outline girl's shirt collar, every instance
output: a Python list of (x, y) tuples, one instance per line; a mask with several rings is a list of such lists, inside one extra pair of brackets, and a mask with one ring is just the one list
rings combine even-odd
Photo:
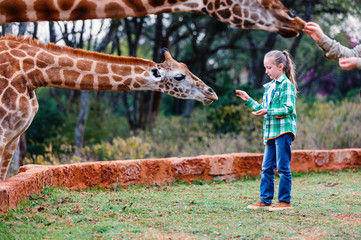
[[(286, 74), (285, 73), (283, 74), (275, 81), (280, 83), (286, 79), (288, 79)], [(272, 79), (272, 81), (269, 82), (263, 85), (263, 87), (267, 88), (268, 86), (268, 85), (272, 84), (273, 81), (274, 80), (276, 79)]]

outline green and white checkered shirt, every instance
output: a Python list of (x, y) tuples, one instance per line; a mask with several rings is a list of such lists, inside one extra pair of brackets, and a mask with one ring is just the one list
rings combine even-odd
[[(296, 136), (297, 126), (296, 127), (297, 118), (296, 114), (295, 89), (291, 81), (287, 77), (285, 73), (276, 81), (276, 85), (274, 93), (272, 98), (267, 109), (267, 113), (264, 117), (263, 129), (264, 141), (265, 145), (268, 140), (275, 138), (283, 134), (288, 133), (292, 133), (294, 137), (293, 140), (294, 140)], [(251, 98), (244, 104), (253, 111), (257, 111), (265, 108), (266, 104), (266, 100), (267, 90), (263, 95), (263, 100), (261, 104), (260, 104)], [(267, 89), (269, 82), (263, 86)]]

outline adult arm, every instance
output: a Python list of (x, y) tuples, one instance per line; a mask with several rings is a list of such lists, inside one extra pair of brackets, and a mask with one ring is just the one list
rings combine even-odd
[(361, 69), (361, 44), (352, 49), (346, 48), (348, 47), (343, 46), (337, 41), (330, 38), (324, 34), (320, 26), (316, 23), (312, 22), (308, 22), (305, 27), (304, 32), (310, 35), (318, 44), (322, 50), (325, 58), (333, 60), (339, 60), (339, 65), (344, 69), (348, 70), (357, 67), (355, 68)]
[[(332, 39), (325, 35), (324, 36), (318, 43), (320, 47), (323, 51), (325, 58), (333, 60), (338, 60), (341, 58), (348, 58), (349, 63), (351, 64), (355, 64), (355, 68), (361, 69), (361, 44), (357, 46), (352, 49), (346, 47), (342, 45), (337, 41)], [(342, 68), (342, 63), (340, 60), (340, 65)]]

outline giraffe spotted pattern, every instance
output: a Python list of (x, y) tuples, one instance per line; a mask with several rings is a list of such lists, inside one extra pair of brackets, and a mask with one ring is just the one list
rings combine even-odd
[(51, 44), (46, 45), (27, 38), (8, 36), (0, 39), (0, 161), (0, 182), (4, 180), (10, 162), (19, 140), (19, 136), (29, 127), (38, 109), (38, 104), (34, 90), (41, 87), (55, 87), (84, 90), (124, 91), (133, 90), (146, 90), (159, 91), (183, 99), (193, 99), (208, 105), (218, 99), (216, 93), (202, 81), (189, 71), (185, 65), (174, 60), (168, 51), (164, 53), (165, 61), (159, 64), (149, 60), (127, 57), (119, 57), (65, 47), (58, 46)]
[(153, 14), (177, 12), (190, 12), (203, 13), (213, 17), (220, 21), (241, 29), (258, 29), (278, 33), (285, 37), (294, 37), (298, 35), (298, 31), (304, 28), (305, 22), (286, 9), (279, 0), (2, 0), (0, 3), (0, 24), (12, 22), (39, 21), (56, 21), (92, 19), (115, 18), (138, 17)]

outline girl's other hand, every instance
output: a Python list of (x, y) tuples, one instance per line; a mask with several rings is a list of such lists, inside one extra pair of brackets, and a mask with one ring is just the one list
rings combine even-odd
[(339, 64), (341, 68), (347, 70), (352, 70), (350, 69), (356, 68), (357, 58), (355, 57), (351, 57), (349, 58), (340, 58), (339, 60)]
[(235, 90), (236, 94), (237, 94), (236, 96), (240, 98), (244, 101), (246, 102), (248, 101), (250, 97), (249, 96), (245, 91), (239, 90)]
[(265, 116), (263, 115), (267, 114), (267, 110), (265, 109), (261, 109), (261, 110), (254, 112), (251, 113), (257, 116)]

